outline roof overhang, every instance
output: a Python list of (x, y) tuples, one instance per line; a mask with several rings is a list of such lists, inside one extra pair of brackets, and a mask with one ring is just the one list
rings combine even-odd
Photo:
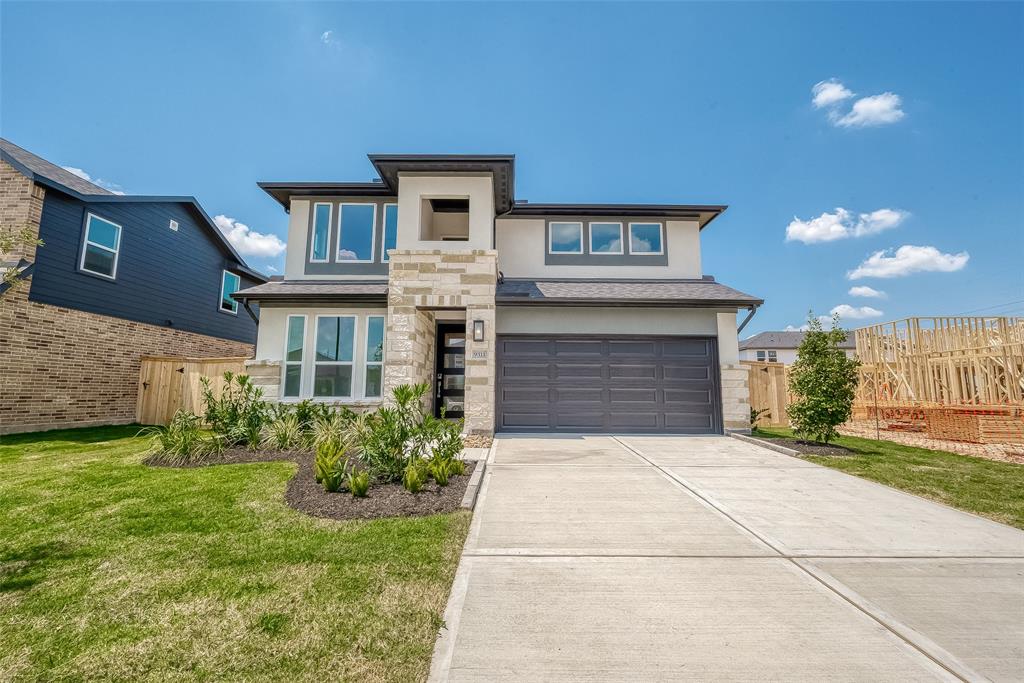
[(440, 155), (370, 154), (369, 159), (385, 184), (393, 188), (397, 192), (399, 174), (404, 172), (415, 173), (486, 173), (492, 175), (495, 212), (499, 215), (510, 210), (514, 201), (514, 155), (472, 155), (450, 154)]
[(393, 190), (383, 182), (352, 183), (336, 182), (260, 182), (256, 184), (282, 205), (287, 213), (290, 209), (290, 199), (294, 196), (331, 196), (354, 197), (393, 197), (397, 195), (397, 189)]

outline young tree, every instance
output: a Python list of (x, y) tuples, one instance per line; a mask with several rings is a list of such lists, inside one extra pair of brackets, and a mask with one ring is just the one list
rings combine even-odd
[(808, 322), (809, 328), (798, 350), (798, 358), (791, 368), (789, 376), (789, 389), (796, 399), (787, 408), (790, 421), (797, 435), (826, 443), (839, 436), (836, 427), (849, 419), (858, 379), (857, 372), (860, 362), (856, 359), (847, 358), (844, 351), (839, 346), (846, 338), (847, 332), (840, 327), (838, 314), (833, 317), (831, 331), (824, 331), (821, 322), (810, 312)]

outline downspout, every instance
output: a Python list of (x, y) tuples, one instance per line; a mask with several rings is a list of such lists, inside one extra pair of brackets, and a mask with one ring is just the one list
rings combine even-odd
[(739, 335), (755, 314), (758, 307), (757, 305), (752, 305), (747, 315), (740, 324), (737, 329), (737, 334)]
[(254, 312), (250, 306), (248, 297), (247, 299), (243, 299), (243, 305), (246, 311), (258, 328), (259, 326), (259, 318)]

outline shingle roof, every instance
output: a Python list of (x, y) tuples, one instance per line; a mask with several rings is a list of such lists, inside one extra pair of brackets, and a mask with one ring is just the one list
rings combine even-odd
[[(739, 350), (752, 349), (798, 349), (806, 333), (802, 331), (765, 331), (739, 342)], [(839, 344), (839, 348), (850, 349), (855, 349), (855, 342), (852, 336), (848, 333), (845, 342)]]
[(88, 195), (112, 195), (113, 193), (66, 170), (24, 149), (4, 138), (0, 138), (0, 149), (5, 157), (7, 156), (33, 173), (65, 186), (81, 194)]
[(497, 285), (496, 300), (503, 304), (526, 303), (647, 303), (665, 305), (728, 306), (748, 307), (763, 304), (762, 300), (709, 279), (695, 280), (530, 280), (513, 280), (509, 279)]
[(383, 281), (355, 281), (349, 282), (327, 281), (293, 281), (270, 281), (263, 284), (236, 292), (237, 298), (257, 300), (286, 299), (332, 298), (377, 299), (385, 300), (387, 293), (387, 283)]

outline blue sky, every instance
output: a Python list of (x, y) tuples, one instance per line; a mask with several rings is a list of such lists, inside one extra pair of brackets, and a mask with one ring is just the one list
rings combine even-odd
[[(274, 235), (284, 238), (287, 217), (255, 184), (259, 180), (370, 180), (369, 152), (517, 154), (517, 196), (531, 201), (725, 203), (731, 208), (702, 234), (704, 272), (767, 301), (745, 332), (784, 328), (842, 305), (846, 326), (916, 315), (1024, 314), (1024, 5), (1017, 3), (719, 3), (472, 4), (74, 3), (0, 3), (0, 134), (32, 151), (134, 194), (194, 194), (249, 250), (252, 266), (281, 269), (284, 255), (272, 256)], [(885, 292), (885, 298), (850, 295), (854, 286)]]

